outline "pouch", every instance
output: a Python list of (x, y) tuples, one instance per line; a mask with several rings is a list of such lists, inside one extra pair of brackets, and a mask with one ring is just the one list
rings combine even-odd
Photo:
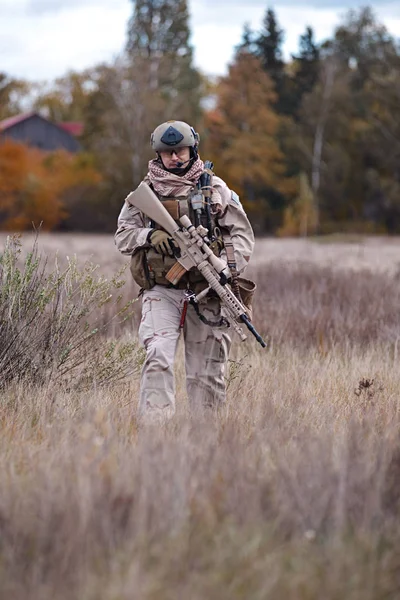
[(150, 276), (146, 256), (146, 249), (143, 248), (138, 250), (132, 255), (130, 265), (130, 271), (134, 280), (140, 288), (142, 288), (146, 290), (151, 289), (154, 285)]
[(252, 304), (254, 295), (256, 288), (256, 283), (248, 279), (238, 276), (237, 281), (239, 288), (241, 298), (243, 303), (247, 310), (250, 322), (252, 319)]

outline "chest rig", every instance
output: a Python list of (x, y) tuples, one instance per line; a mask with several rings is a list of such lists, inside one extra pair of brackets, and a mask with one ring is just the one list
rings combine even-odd
[[(221, 234), (217, 235), (219, 232), (216, 219), (211, 213), (208, 215), (204, 207), (205, 203), (204, 197), (200, 188), (195, 188), (185, 197), (164, 197), (157, 195), (164, 207), (173, 219), (179, 224), (179, 220), (183, 215), (188, 216), (191, 221), (195, 226), (201, 225), (210, 230), (214, 239), (211, 247), (216, 255), (219, 256), (223, 247), (223, 242)], [(171, 287), (171, 285), (166, 278), (166, 274), (175, 263), (176, 259), (171, 257), (158, 254), (152, 247), (145, 250), (146, 269), (148, 274), (148, 280), (151, 288), (156, 284)], [(198, 290), (203, 282), (206, 288), (206, 283), (200, 272), (196, 269), (190, 269), (181, 279), (177, 287), (183, 289), (195, 286)], [(150, 221), (145, 225), (156, 229), (160, 228), (156, 223)]]
[[(183, 216), (188, 216), (190, 220), (195, 226), (201, 225), (209, 230), (209, 235), (212, 237), (217, 224), (215, 219), (210, 213), (210, 218), (207, 216), (203, 194), (200, 189), (193, 189), (187, 197), (164, 197), (157, 195), (164, 207), (173, 219), (179, 223), (179, 219)], [(157, 224), (153, 222), (152, 225), (154, 228), (158, 228)]]

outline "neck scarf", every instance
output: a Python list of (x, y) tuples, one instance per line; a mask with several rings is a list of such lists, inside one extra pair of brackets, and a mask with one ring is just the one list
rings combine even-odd
[(166, 197), (171, 196), (186, 196), (196, 185), (204, 169), (204, 163), (199, 157), (193, 164), (189, 170), (185, 175), (181, 176), (171, 173), (161, 167), (157, 159), (151, 160), (148, 165), (149, 169), (148, 173), (145, 179), (146, 183), (151, 183), (155, 191), (162, 196)]

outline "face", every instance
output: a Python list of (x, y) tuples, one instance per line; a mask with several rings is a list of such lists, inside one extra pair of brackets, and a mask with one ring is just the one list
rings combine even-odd
[(178, 163), (182, 162), (185, 163), (184, 167), (188, 166), (186, 161), (190, 160), (190, 147), (183, 147), (181, 148), (177, 148), (173, 150), (165, 151), (160, 152), (160, 156), (164, 166), (167, 169), (171, 169), (178, 168)]

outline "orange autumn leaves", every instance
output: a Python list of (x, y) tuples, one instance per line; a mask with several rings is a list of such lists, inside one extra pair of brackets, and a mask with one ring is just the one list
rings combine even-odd
[(90, 186), (100, 182), (100, 176), (87, 156), (80, 154), (73, 155), (61, 150), (52, 153), (44, 152), (10, 140), (5, 140), (0, 146), (0, 227), (4, 230), (22, 230), (31, 229), (33, 225), (37, 227), (41, 225), (44, 230), (54, 229), (67, 215), (63, 202), (63, 196), (68, 190)]
[(273, 107), (276, 97), (272, 80), (263, 70), (259, 60), (251, 54), (243, 51), (237, 54), (235, 61), (230, 67), (228, 75), (221, 80), (217, 88), (216, 103), (215, 109), (206, 114), (206, 123), (207, 139), (205, 144), (207, 152), (218, 165), (218, 172), (237, 193), (242, 196), (248, 209), (258, 205), (259, 195), (263, 188), (271, 188), (291, 197), (296, 191), (296, 182), (285, 176), (286, 167), (283, 153), (279, 147), (278, 137), (285, 120), (275, 112)]

